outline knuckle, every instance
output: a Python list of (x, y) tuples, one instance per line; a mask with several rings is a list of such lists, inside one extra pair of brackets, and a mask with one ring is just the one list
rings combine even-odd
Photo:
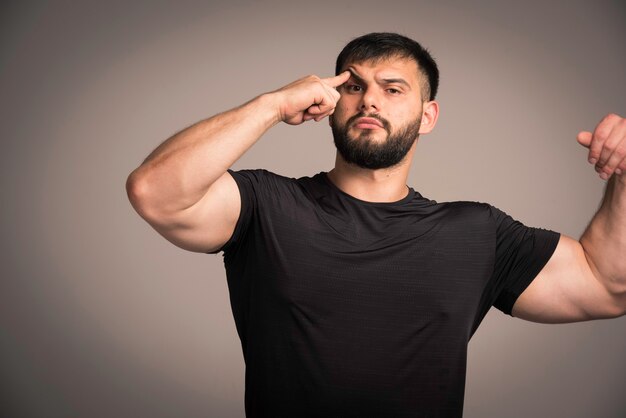
[(603, 152), (599, 154), (598, 159), (598, 165), (602, 165), (606, 163), (610, 154), (606, 152)]
[(595, 139), (602, 140), (600, 141), (605, 141), (607, 138), (610, 132), (610, 128), (606, 125), (602, 125), (597, 128), (595, 133), (594, 134)]
[(616, 165), (616, 161), (612, 159), (609, 159), (603, 167), (604, 172), (605, 171), (609, 171), (614, 169)]
[(590, 158), (593, 158), (598, 159), (600, 156), (600, 148), (598, 147), (592, 147), (589, 154)]

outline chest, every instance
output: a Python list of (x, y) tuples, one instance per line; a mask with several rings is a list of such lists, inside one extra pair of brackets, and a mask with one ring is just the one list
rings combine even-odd
[(494, 257), (493, 236), (478, 224), (428, 219), (392, 217), (388, 219), (377, 219), (372, 225), (357, 220), (336, 222), (312, 212), (295, 216), (272, 217), (273, 221), (256, 234), (262, 242), (256, 247), (262, 252), (260, 268), (263, 279), (257, 283), (268, 301), (319, 320), (326, 318), (334, 324), (342, 320), (382, 329), (404, 323), (416, 326), (426, 326), (433, 321), (462, 323), (464, 327), (471, 324), (485, 286), (492, 272)]

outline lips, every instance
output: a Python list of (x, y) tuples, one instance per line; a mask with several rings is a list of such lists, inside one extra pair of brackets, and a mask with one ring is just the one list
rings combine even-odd
[(378, 120), (374, 118), (363, 117), (358, 119), (355, 122), (355, 126), (358, 128), (366, 128), (370, 129), (381, 128), (383, 127), (383, 124)]

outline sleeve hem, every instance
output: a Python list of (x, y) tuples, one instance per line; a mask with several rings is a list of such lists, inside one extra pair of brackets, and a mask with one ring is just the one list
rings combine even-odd
[(235, 172), (230, 168), (226, 170), (233, 178), (237, 184), (240, 198), (241, 202), (241, 206), (239, 216), (232, 234), (226, 242), (219, 248), (215, 250), (211, 251), (206, 251), (206, 254), (216, 254), (222, 251), (227, 251), (229, 247), (233, 244), (233, 242), (238, 235), (241, 228), (242, 221), (243, 203), (243, 197), (241, 191), (241, 186), (238, 179), (237, 175), (234, 175)]
[(496, 307), (506, 314), (513, 317), (512, 312), (513, 307), (516, 301), (538, 275), (550, 259), (554, 252), (558, 244), (561, 234), (557, 232), (549, 230), (537, 228), (535, 232), (535, 242), (541, 243), (541, 247), (538, 252), (523, 278), (517, 282), (516, 286), (512, 288), (500, 297), (500, 300)]

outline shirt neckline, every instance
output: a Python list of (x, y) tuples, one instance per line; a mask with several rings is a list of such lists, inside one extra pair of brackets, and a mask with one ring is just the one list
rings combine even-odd
[(407, 195), (401, 199), (396, 201), (390, 202), (374, 202), (362, 200), (355, 197), (345, 192), (336, 186), (328, 177), (328, 172), (319, 172), (321, 177), (327, 185), (341, 195), (348, 199), (361, 204), (373, 206), (394, 206), (401, 205), (412, 200), (416, 194), (415, 190), (411, 187), (407, 185), (408, 191)]

